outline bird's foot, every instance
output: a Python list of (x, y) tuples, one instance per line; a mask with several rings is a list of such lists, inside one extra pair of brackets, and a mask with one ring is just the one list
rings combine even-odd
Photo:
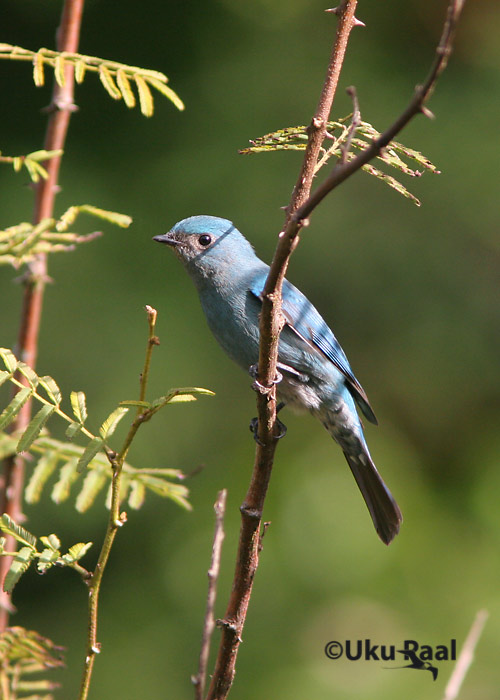
[(258, 381), (258, 365), (254, 364), (249, 367), (249, 374), (253, 379), (252, 388), (259, 393), (264, 394), (268, 394), (271, 389), (273, 385), (277, 384), (282, 381), (283, 375), (277, 370), (276, 376), (271, 382), (271, 386), (267, 387)]
[[(264, 446), (262, 442), (259, 440), (258, 433), (258, 418), (254, 417), (250, 422), (249, 428), (253, 435), (255, 440), (260, 446)], [(287, 430), (287, 426), (281, 421), (277, 417), (276, 422), (276, 426), (278, 431), (276, 435), (274, 435), (274, 439), (278, 440), (282, 438), (286, 435)], [(277, 407), (276, 412), (278, 412), (286, 404), (280, 403)]]

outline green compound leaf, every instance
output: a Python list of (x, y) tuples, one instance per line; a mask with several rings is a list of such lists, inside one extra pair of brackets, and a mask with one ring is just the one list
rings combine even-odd
[(20, 453), (28, 449), (39, 435), (46, 422), (55, 410), (55, 406), (44, 405), (35, 415), (29, 424), (18, 442), (17, 451)]
[(3, 590), (8, 593), (11, 593), (14, 587), (22, 576), (28, 569), (35, 555), (35, 550), (29, 547), (22, 547), (16, 554), (8, 571), (3, 584)]
[(54, 534), (46, 536), (40, 536), (40, 540), (45, 546), (54, 551), (59, 551), (61, 546), (61, 542), (59, 538)]
[[(2, 669), (14, 684), (11, 688), (13, 694), (7, 696), (7, 687), (2, 685), (2, 692), (5, 691), (5, 700), (17, 698), (18, 683), (24, 682), (24, 676), (59, 667), (63, 667), (64, 663), (61, 655), (62, 647), (58, 647), (51, 641), (33, 631), (18, 626), (7, 628), (0, 636), (0, 657), (2, 661)], [(35, 700), (32, 696), (23, 700)], [(50, 700), (45, 696), (43, 700)]]
[[(37, 254), (42, 253), (46, 254), (60, 252), (68, 252), (74, 250), (77, 245), (91, 241), (100, 236), (102, 232), (98, 231), (81, 235), (67, 230), (80, 213), (86, 213), (124, 228), (131, 224), (131, 217), (115, 212), (108, 211), (89, 205), (71, 206), (58, 220), (47, 218), (35, 226), (27, 222), (23, 222), (0, 231), (0, 265), (10, 264), (17, 269), (22, 265), (32, 260)], [(36, 161), (32, 161), (33, 168), (37, 169)]]
[(118, 69), (116, 75), (117, 84), (119, 88), (125, 103), (128, 108), (133, 108), (136, 103), (136, 99), (131, 87), (130, 82), (124, 70), (122, 69)]
[(13, 374), (17, 367), (17, 359), (10, 349), (4, 348), (0, 348), (0, 356), (3, 360), (6, 367), (9, 373)]
[(166, 480), (154, 476), (144, 475), (141, 480), (145, 487), (161, 496), (170, 498), (187, 510), (192, 510), (192, 507), (187, 498), (189, 492), (187, 488), (181, 484), (176, 484)]
[(73, 439), (78, 432), (81, 432), (82, 428), (82, 426), (80, 423), (72, 422), (67, 428), (65, 432), (66, 436), (70, 439)]
[(4, 370), (0, 370), (0, 386), (12, 377), (12, 374), (9, 372)]
[(68, 208), (57, 222), (56, 227), (57, 231), (63, 231), (73, 224), (79, 214), (84, 213), (88, 214), (117, 225), (122, 228), (127, 228), (133, 222), (130, 216), (99, 208), (92, 205), (84, 204), (82, 205), (75, 205)]
[(135, 75), (134, 78), (138, 91), (140, 106), (141, 111), (144, 116), (149, 117), (153, 116), (154, 107), (153, 98), (151, 92), (145, 79), (139, 75)]
[(45, 573), (60, 559), (61, 555), (60, 551), (56, 550), (52, 548), (45, 548), (38, 557), (37, 566), (38, 572)]
[(128, 500), (130, 507), (136, 510), (140, 509), (144, 502), (146, 494), (146, 488), (143, 482), (136, 480), (131, 482), (130, 486), (130, 490)]
[(85, 393), (82, 391), (73, 391), (70, 395), (70, 400), (73, 412), (77, 420), (80, 424), (84, 424), (88, 416)]
[(32, 394), (32, 388), (25, 387), (17, 393), (9, 404), (4, 410), (0, 416), (0, 430), (2, 430), (10, 424), (15, 418), (23, 406), (28, 401)]
[(89, 443), (78, 461), (77, 466), (77, 472), (79, 473), (83, 472), (90, 462), (104, 446), (104, 440), (100, 438), (94, 437)]
[(49, 451), (40, 457), (31, 475), (25, 491), (25, 498), (27, 503), (33, 504), (39, 502), (43, 489), (48, 480), (56, 470), (59, 460), (59, 455), (53, 451)]
[[(337, 159), (341, 157), (349, 138), (352, 151), (345, 156), (351, 161), (355, 156), (355, 152), (363, 150), (381, 135), (370, 123), (362, 121), (357, 127), (353, 139), (349, 122), (352, 114), (347, 117), (327, 123), (327, 129), (316, 171), (325, 166), (332, 157)], [(393, 168), (410, 177), (419, 177), (425, 170), (438, 175), (439, 171), (433, 163), (418, 151), (405, 146), (399, 142), (393, 141), (375, 158), (386, 167)], [(251, 146), (238, 151), (242, 154), (247, 154), (286, 150), (305, 150), (308, 138), (306, 125), (281, 129), (250, 141)], [(373, 165), (367, 164), (361, 170), (375, 177), (419, 206), (420, 202), (402, 183)], [(423, 169), (417, 170), (414, 165)]]
[(65, 58), (63, 52), (62, 54), (57, 55), (55, 59), (54, 72), (56, 81), (60, 87), (64, 87), (65, 83)]
[(77, 470), (78, 456), (67, 461), (61, 469), (58, 481), (57, 481), (52, 490), (51, 497), (54, 502), (58, 504), (67, 500), (70, 494), (71, 487), (78, 478), (79, 474)]
[(106, 440), (115, 432), (116, 428), (121, 420), (128, 411), (129, 409), (125, 407), (119, 407), (114, 410), (102, 424), (99, 431), (101, 436), (103, 440)]
[(167, 76), (160, 72), (127, 65), (93, 56), (66, 52), (58, 52), (43, 48), (35, 52), (5, 43), (0, 43), (0, 58), (29, 62), (33, 63), (33, 79), (36, 86), (43, 86), (45, 82), (44, 68), (49, 67), (53, 69), (56, 81), (60, 86), (64, 86), (66, 79), (66, 70), (67, 66), (73, 66), (75, 74), (75, 80), (78, 84), (82, 83), (87, 73), (97, 73), (104, 88), (113, 99), (119, 99), (123, 96), (126, 106), (130, 108), (135, 107), (136, 101), (130, 85), (130, 81), (135, 81), (138, 91), (141, 110), (145, 116), (151, 116), (153, 112), (153, 99), (150, 91), (150, 87), (159, 92), (170, 100), (174, 106), (180, 110), (184, 110), (184, 104), (177, 94), (170, 88), (166, 86), (168, 80)]
[(157, 410), (168, 404), (175, 403), (179, 403), (193, 401), (197, 400), (197, 395), (203, 395), (212, 396), (216, 395), (213, 391), (199, 387), (184, 387), (180, 388), (172, 389), (166, 395), (156, 399), (151, 402), (151, 408)]
[(109, 478), (105, 473), (92, 468), (86, 475), (81, 489), (77, 497), (75, 506), (78, 512), (83, 513), (93, 504), (98, 495), (108, 482)]
[(92, 541), (87, 543), (78, 543), (74, 545), (69, 549), (67, 554), (63, 555), (62, 559), (69, 564), (74, 563), (80, 560), (87, 552), (93, 545)]
[(126, 407), (129, 408), (140, 408), (149, 409), (153, 406), (152, 405), (151, 403), (146, 401), (132, 400), (125, 400), (120, 402), (120, 406)]
[(0, 459), (5, 459), (6, 457), (10, 457), (16, 454), (17, 446), (17, 440), (10, 435), (4, 432), (0, 432)]
[(118, 100), (122, 99), (122, 94), (120, 90), (115, 83), (112, 75), (108, 68), (104, 65), (99, 66), (99, 77), (104, 87), (108, 93), (113, 99)]
[(29, 547), (34, 550), (36, 549), (36, 544), (37, 540), (36, 537), (12, 520), (8, 514), (4, 513), (0, 519), (0, 529), (5, 533), (12, 536), (20, 543)]
[(56, 382), (52, 377), (46, 375), (39, 378), (39, 384), (46, 392), (50, 401), (51, 401), (57, 406), (61, 403), (62, 399), (62, 394), (60, 389)]
[(27, 380), (32, 390), (34, 391), (39, 383), (39, 379), (36, 373), (33, 369), (23, 362), (19, 360), (17, 367), (17, 371), (24, 376)]

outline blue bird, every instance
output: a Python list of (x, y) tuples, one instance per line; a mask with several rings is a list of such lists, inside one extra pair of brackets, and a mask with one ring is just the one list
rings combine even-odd
[[(366, 443), (356, 405), (370, 422), (377, 423), (364, 390), (353, 374), (346, 356), (331, 330), (316, 309), (297, 288), (285, 279), (282, 292), (282, 310), (285, 320), (279, 343), (278, 369), (283, 377), (277, 386), (278, 399), (295, 409), (306, 410), (319, 419), (333, 438), (341, 447), (368, 508), (377, 532), (383, 542), (389, 544), (398, 532), (402, 521), (401, 511), (374, 465)], [(259, 316), (261, 308), (261, 296), (270, 267), (257, 257), (252, 246), (231, 222), (225, 219), (204, 215), (189, 217), (177, 223), (169, 232), (154, 237), (155, 241), (171, 246), (195, 284), (210, 328), (220, 345), (235, 362), (247, 370), (259, 360)]]

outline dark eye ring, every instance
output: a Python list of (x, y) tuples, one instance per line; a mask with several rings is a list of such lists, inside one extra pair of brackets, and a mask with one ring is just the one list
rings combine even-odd
[(204, 234), (199, 236), (198, 241), (201, 246), (205, 247), (209, 245), (212, 241), (212, 240), (211, 236), (207, 234)]

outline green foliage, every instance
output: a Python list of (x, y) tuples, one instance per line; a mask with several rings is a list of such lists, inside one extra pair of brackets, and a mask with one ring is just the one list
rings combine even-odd
[(66, 554), (62, 555), (60, 548), (62, 544), (56, 535), (42, 536), (40, 540), (44, 547), (40, 552), (37, 548), (37, 538), (13, 521), (5, 512), (0, 519), (0, 529), (7, 535), (11, 536), (23, 546), (16, 552), (5, 551), (6, 541), (4, 537), (0, 538), (0, 556), (9, 556), (14, 557), (3, 584), (4, 591), (10, 593), (20, 578), (28, 569), (33, 561), (38, 560), (37, 566), (39, 573), (44, 573), (55, 565), (76, 568), (79, 572), (84, 571), (77, 563), (91, 547), (93, 543), (78, 543), (70, 548)]
[[(55, 473), (59, 471), (59, 476), (52, 488), (51, 497), (54, 502), (61, 503), (70, 497), (73, 485), (79, 480), (80, 473), (77, 468), (85, 448), (74, 444), (62, 442), (48, 436), (42, 436), (32, 445), (31, 452), (37, 461), (26, 488), (25, 497), (27, 502), (31, 504), (39, 502), (44, 489)], [(125, 462), (123, 466), (122, 481), (122, 499), (128, 499), (129, 506), (136, 509), (141, 507), (147, 490), (171, 499), (186, 509), (191, 509), (188, 499), (188, 489), (183, 484), (173, 483), (172, 479), (181, 480), (185, 477), (179, 469), (138, 469)], [(93, 504), (97, 496), (110, 481), (112, 474), (107, 457), (102, 452), (95, 455), (87, 465), (87, 473), (83, 482), (78, 484), (75, 506), (79, 512), (84, 512)], [(0, 454), (6, 455), (15, 453), (15, 442), (9, 435), (0, 433)]]
[(0, 231), (0, 265), (10, 264), (17, 269), (22, 265), (31, 261), (36, 255), (41, 253), (68, 252), (74, 250), (76, 245), (90, 241), (101, 235), (99, 231), (84, 235), (66, 231), (72, 225), (79, 214), (86, 213), (122, 227), (128, 227), (132, 221), (131, 217), (118, 213), (105, 210), (89, 205), (71, 206), (59, 219), (47, 218), (34, 225), (25, 221), (19, 224)]
[(31, 179), (35, 184), (41, 179), (47, 179), (48, 173), (46, 169), (40, 163), (46, 160), (63, 155), (63, 150), (39, 150), (27, 154), (19, 156), (3, 156), (0, 151), (0, 163), (12, 163), (15, 172), (19, 172), (23, 166), (27, 169)]
[[(135, 421), (142, 423), (150, 420), (153, 415), (169, 404), (196, 400), (197, 395), (214, 395), (211, 391), (198, 387), (187, 387), (172, 389), (167, 394), (152, 401), (124, 401), (103, 421), (97, 437), (84, 426), (88, 416), (85, 394), (81, 391), (71, 393), (70, 400), (73, 418), (61, 409), (62, 394), (55, 380), (49, 376), (38, 377), (35, 371), (17, 359), (10, 349), (0, 348), (0, 356), (7, 370), (0, 370), (0, 383), (9, 381), (20, 389), (0, 415), (0, 459), (28, 450), (36, 461), (26, 488), (25, 498), (28, 503), (38, 502), (48, 481), (58, 470), (59, 476), (52, 489), (51, 496), (54, 502), (59, 503), (68, 499), (73, 486), (79, 479), (81, 472), (88, 470), (76, 496), (75, 507), (80, 512), (84, 512), (92, 505), (99, 494), (111, 480), (112, 475), (107, 442), (117, 428), (119, 422), (128, 412), (130, 408), (140, 409)], [(168, 498), (187, 509), (191, 508), (188, 499), (188, 490), (184, 485), (171, 481), (182, 479), (183, 473), (174, 469), (137, 469), (124, 462), (122, 477), (122, 500), (127, 499), (132, 508), (141, 508), (147, 490)], [(83, 446), (52, 439), (44, 430), (46, 422), (55, 414), (68, 423), (66, 435), (71, 438), (81, 434), (90, 440)], [(42, 404), (20, 437), (3, 432), (14, 420), (23, 406), (31, 398)], [(17, 377), (20, 372), (30, 385), (25, 387)], [(39, 387), (43, 389), (45, 395), (38, 392)]]
[[(350, 139), (350, 146), (356, 151), (364, 150), (371, 142), (379, 137), (380, 133), (369, 123), (362, 121), (355, 130), (354, 136), (351, 141), (351, 130), (349, 121), (352, 115), (348, 116), (339, 120), (328, 122), (326, 136), (321, 152), (321, 156), (316, 168), (316, 173), (333, 157), (340, 158), (343, 154), (343, 150)], [(420, 177), (426, 169), (435, 174), (440, 173), (430, 160), (417, 151), (393, 140), (390, 145), (376, 158), (386, 166), (394, 168), (400, 172), (411, 177)], [(247, 154), (285, 150), (305, 150), (307, 145), (308, 137), (306, 125), (281, 129), (250, 141), (252, 146), (241, 150), (240, 154)], [(362, 166), (363, 171), (374, 176), (420, 207), (420, 202), (404, 185), (393, 177), (370, 164)], [(355, 153), (351, 151), (344, 156), (350, 161), (355, 157)], [(406, 160), (414, 163), (424, 170), (418, 170), (410, 166)]]
[[(64, 667), (62, 654), (63, 648), (57, 646), (50, 640), (33, 631), (27, 630), (21, 627), (9, 627), (0, 636), (0, 696), (5, 700), (52, 700), (53, 696), (50, 692), (58, 687), (57, 683), (43, 679), (33, 680), (31, 676), (56, 668)], [(27, 681), (26, 676), (31, 679)]]
[(33, 79), (36, 86), (43, 86), (45, 82), (44, 68), (49, 67), (53, 69), (56, 81), (62, 88), (66, 80), (66, 66), (74, 66), (74, 74), (76, 83), (82, 83), (87, 72), (97, 72), (100, 80), (107, 93), (115, 100), (123, 99), (128, 108), (133, 108), (136, 104), (136, 98), (132, 86), (135, 85), (139, 99), (140, 109), (144, 116), (148, 117), (152, 116), (154, 109), (153, 95), (151, 89), (155, 90), (167, 98), (180, 110), (184, 110), (184, 104), (177, 94), (167, 84), (168, 78), (161, 72), (139, 68), (108, 60), (76, 53), (58, 52), (43, 48), (35, 52), (16, 46), (0, 42), (0, 58), (13, 60), (28, 61), (33, 64)]

